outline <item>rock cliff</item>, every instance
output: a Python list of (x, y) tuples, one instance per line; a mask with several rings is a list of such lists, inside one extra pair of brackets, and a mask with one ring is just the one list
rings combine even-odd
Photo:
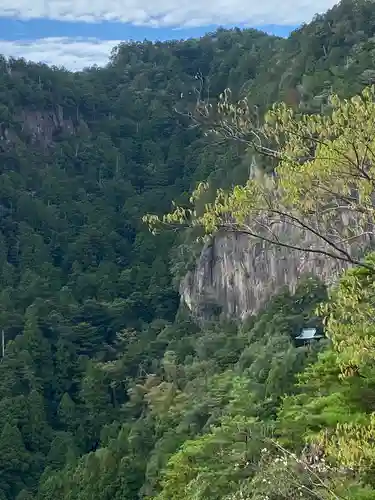
[[(195, 316), (202, 318), (209, 316), (213, 311), (243, 319), (247, 316), (257, 312), (273, 294), (277, 293), (282, 287), (287, 286), (293, 292), (299, 279), (304, 275), (314, 275), (319, 277), (326, 283), (332, 282), (343, 269), (347, 268), (349, 264), (316, 254), (300, 252), (272, 245), (260, 240), (255, 241), (244, 234), (226, 233), (213, 236), (211, 241), (205, 245), (197, 262), (196, 269), (188, 273), (182, 282), (180, 289), (181, 299)], [(306, 244), (313, 243), (313, 238), (308, 234), (299, 235)], [(289, 227), (280, 227), (279, 231), (290, 231), (291, 240), (295, 241), (295, 236)]]
[(78, 116), (74, 119), (68, 116), (64, 116), (64, 111), (61, 106), (57, 105), (53, 109), (47, 110), (41, 110), (23, 109), (16, 114), (11, 125), (6, 125), (0, 122), (0, 144), (4, 143), (13, 144), (21, 136), (28, 137), (31, 143), (47, 148), (55, 145), (54, 141), (56, 134), (63, 132), (67, 135), (74, 135), (78, 129), (84, 129), (87, 134), (88, 128), (85, 122)]

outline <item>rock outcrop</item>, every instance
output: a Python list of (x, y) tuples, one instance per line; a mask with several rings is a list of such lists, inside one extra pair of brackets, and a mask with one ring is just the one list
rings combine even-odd
[(36, 144), (45, 148), (54, 146), (54, 142), (56, 135), (62, 132), (67, 135), (74, 135), (78, 129), (84, 129), (87, 134), (88, 128), (85, 122), (79, 117), (73, 120), (70, 116), (65, 116), (63, 108), (57, 104), (53, 110), (39, 110), (23, 109), (15, 115), (12, 125), (6, 125), (0, 122), (0, 144), (5, 143), (12, 144), (17, 141), (17, 137), (21, 135), (27, 136), (32, 144)]
[[(212, 237), (210, 242), (205, 245), (197, 262), (196, 269), (188, 273), (182, 282), (180, 289), (181, 299), (195, 316), (201, 318), (209, 317), (214, 312), (243, 319), (247, 316), (257, 312), (267, 301), (270, 297), (286, 286), (293, 292), (299, 279), (305, 275), (312, 275), (317, 276), (328, 284), (334, 280), (343, 269), (349, 267), (348, 263), (329, 258), (319, 254), (306, 253), (276, 246), (260, 240), (255, 241), (244, 234), (228, 233), (219, 233)], [(302, 235), (304, 247), (314, 240), (309, 233)], [(291, 241), (295, 241), (295, 235), (291, 228), (279, 227), (280, 231), (290, 231)]]

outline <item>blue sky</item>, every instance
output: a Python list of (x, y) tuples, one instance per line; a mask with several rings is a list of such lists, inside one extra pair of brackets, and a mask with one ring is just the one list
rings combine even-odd
[(165, 40), (175, 38), (186, 38), (199, 36), (220, 26), (229, 27), (253, 27), (282, 36), (286, 36), (302, 23), (310, 21), (315, 13), (324, 12), (335, 4), (336, 0), (252, 0), (248, 1), (240, 0), (31, 0), (0, 0), (0, 52), (8, 56), (22, 57), (36, 61), (41, 61), (77, 70), (92, 64), (102, 65), (107, 62), (111, 49), (121, 41), (134, 40)]

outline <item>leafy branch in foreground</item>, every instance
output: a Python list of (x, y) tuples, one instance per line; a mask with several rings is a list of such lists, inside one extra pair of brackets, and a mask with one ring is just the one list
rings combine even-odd
[(343, 500), (343, 497), (335, 492), (338, 484), (344, 485), (347, 481), (347, 475), (346, 471), (333, 467), (326, 461), (320, 450), (313, 446), (307, 447), (299, 457), (285, 448), (272, 438), (266, 442), (266, 447), (262, 449), (262, 457), (258, 465), (259, 471), (246, 486), (249, 491), (248, 500), (257, 500), (286, 499), (290, 500), (302, 498), (312, 500)]
[(246, 146), (250, 147), (259, 153), (270, 157), (277, 158), (279, 154), (274, 150), (266, 145), (267, 139), (265, 132), (260, 125), (259, 109), (255, 106), (251, 108), (246, 97), (232, 104), (232, 93), (229, 88), (225, 89), (219, 96), (216, 104), (212, 105), (209, 95), (206, 99), (202, 97), (204, 84), (202, 77), (199, 77), (200, 87), (195, 89), (197, 96), (197, 100), (193, 112), (182, 113), (175, 108), (175, 110), (178, 114), (182, 114), (191, 120), (193, 127), (201, 127), (206, 130), (205, 135), (214, 135), (221, 142), (231, 140), (242, 143)]
[[(218, 190), (214, 202), (205, 204), (202, 214), (195, 208), (209, 188), (208, 183), (200, 183), (192, 194), (189, 208), (174, 206), (174, 210), (160, 218), (154, 215), (147, 215), (143, 219), (154, 232), (163, 225), (178, 228), (185, 226), (202, 228), (207, 236), (220, 231), (242, 233), (269, 243), (294, 250), (321, 255), (355, 265), (370, 266), (362, 258), (364, 248), (372, 242), (374, 237), (375, 185), (375, 92), (373, 87), (348, 100), (342, 100), (333, 95), (330, 100), (332, 112), (329, 116), (315, 115), (298, 115), (284, 104), (275, 105), (267, 114), (260, 134), (270, 142), (277, 145), (274, 154), (278, 161), (273, 175), (262, 174), (251, 177), (245, 185), (233, 187), (230, 191)], [(251, 128), (246, 119), (246, 113), (236, 122), (234, 110), (226, 122), (224, 113), (222, 120), (227, 124), (227, 128), (246, 132), (246, 127)]]

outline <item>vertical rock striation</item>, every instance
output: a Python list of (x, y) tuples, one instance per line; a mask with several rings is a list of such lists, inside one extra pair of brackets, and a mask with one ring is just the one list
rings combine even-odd
[[(181, 299), (195, 316), (202, 318), (207, 317), (214, 311), (241, 319), (258, 311), (270, 297), (287, 285), (293, 293), (299, 279), (304, 275), (315, 275), (328, 284), (334, 280), (342, 270), (348, 268), (350, 264), (319, 254), (307, 253), (273, 245), (260, 240), (255, 241), (245, 234), (227, 233), (218, 233), (205, 245), (197, 262), (196, 268), (185, 276), (180, 288)], [(302, 243), (304, 247), (318, 243), (312, 235), (295, 231), (290, 227), (280, 225), (278, 231), (283, 231), (285, 241), (285, 232), (289, 233), (291, 243)]]

